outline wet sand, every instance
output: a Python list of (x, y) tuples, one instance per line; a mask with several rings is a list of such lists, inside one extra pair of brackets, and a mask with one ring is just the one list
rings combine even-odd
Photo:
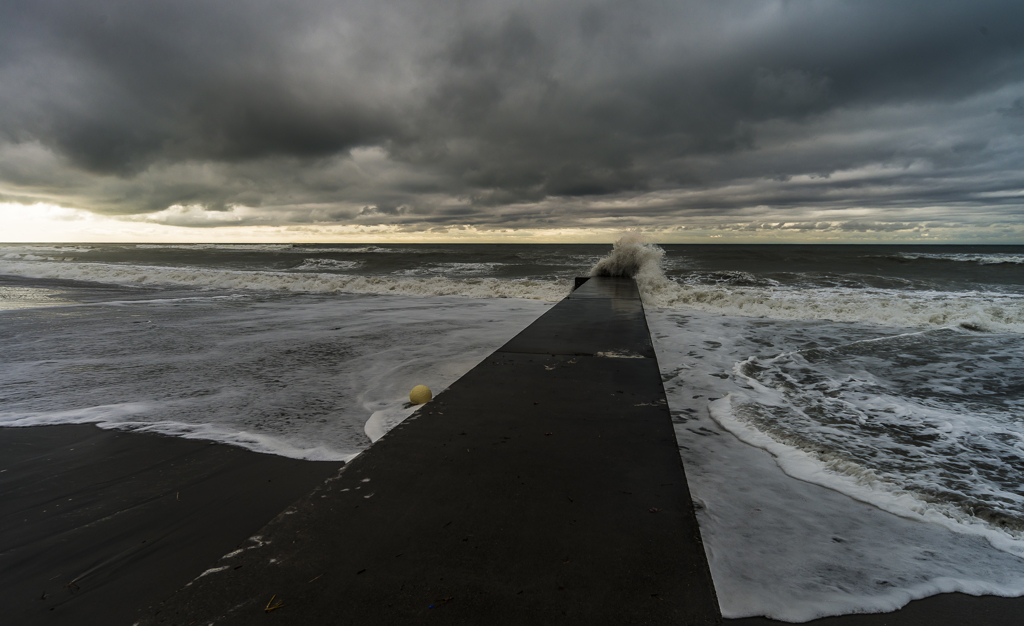
[[(938, 626), (951, 625), (1018, 626), (1024, 622), (1024, 598), (1006, 598), (991, 596), (974, 596), (958, 593), (937, 595), (914, 601), (897, 611), (889, 613), (850, 615), (823, 618), (804, 623), (813, 626)], [(725, 626), (782, 626), (787, 623), (760, 617), (724, 620)]]
[(278, 512), (337, 472), (342, 463), (299, 461), (204, 441), (104, 430), (90, 424), (0, 429), (0, 586), (4, 624), (131, 624), (139, 615), (191, 581), (224, 554), (243, 544)]

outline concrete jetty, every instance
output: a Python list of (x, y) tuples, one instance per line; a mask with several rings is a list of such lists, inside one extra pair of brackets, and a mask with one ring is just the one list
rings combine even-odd
[(141, 624), (250, 624), (265, 618), (284, 624), (403, 624), (424, 621), (448, 624), (718, 624), (721, 619), (671, 423), (658, 368), (636, 285), (631, 279), (593, 277), (513, 339), (343, 468), (340, 474), (277, 516), (238, 550), (209, 565), (205, 574), (153, 609)]

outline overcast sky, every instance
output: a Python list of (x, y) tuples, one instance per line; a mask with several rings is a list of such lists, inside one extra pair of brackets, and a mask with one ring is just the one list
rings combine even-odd
[(624, 1), (357, 0), (353, 1), (165, 0), (7, 0), (0, 5), (0, 203), (9, 234), (22, 227), (46, 240), (55, 224), (117, 239), (127, 232), (203, 240), (237, 237), (301, 238), (507, 236), (529, 233), (569, 239), (639, 227), (666, 241), (722, 235), (727, 240), (944, 240), (1024, 243), (1024, 3), (1018, 0)]

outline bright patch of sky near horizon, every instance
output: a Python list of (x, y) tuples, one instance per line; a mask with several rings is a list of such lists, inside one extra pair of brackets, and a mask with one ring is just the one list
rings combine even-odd
[[(185, 224), (162, 223), (151, 216), (108, 216), (83, 210), (40, 204), (29, 206), (0, 202), (0, 222), (3, 226), (2, 242), (70, 243), (134, 242), (139, 243), (325, 243), (329, 242), (376, 243), (384, 241), (395, 243), (604, 243), (617, 239), (628, 226), (596, 228), (513, 228), (489, 230), (463, 225), (425, 231), (398, 228), (391, 225), (345, 225), (237, 226), (231, 224), (232, 212), (214, 214), (205, 219), (214, 223), (203, 229)], [(915, 224), (854, 223), (851, 229), (849, 224), (779, 222), (754, 224), (705, 224), (659, 229), (636, 227), (654, 240), (664, 243), (898, 243), (947, 244), (951, 243), (1004, 244), (1024, 241), (1024, 227), (1002, 224), (984, 227)], [(202, 209), (177, 207), (161, 212), (166, 215), (197, 213)]]

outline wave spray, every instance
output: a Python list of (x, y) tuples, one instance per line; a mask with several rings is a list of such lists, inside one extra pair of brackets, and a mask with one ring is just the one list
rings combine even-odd
[(628, 232), (613, 244), (612, 252), (598, 261), (589, 272), (590, 276), (628, 277), (635, 279), (642, 295), (655, 291), (669, 282), (662, 271), (662, 263), (665, 253), (663, 249), (655, 244), (647, 242), (643, 235), (637, 232)]

